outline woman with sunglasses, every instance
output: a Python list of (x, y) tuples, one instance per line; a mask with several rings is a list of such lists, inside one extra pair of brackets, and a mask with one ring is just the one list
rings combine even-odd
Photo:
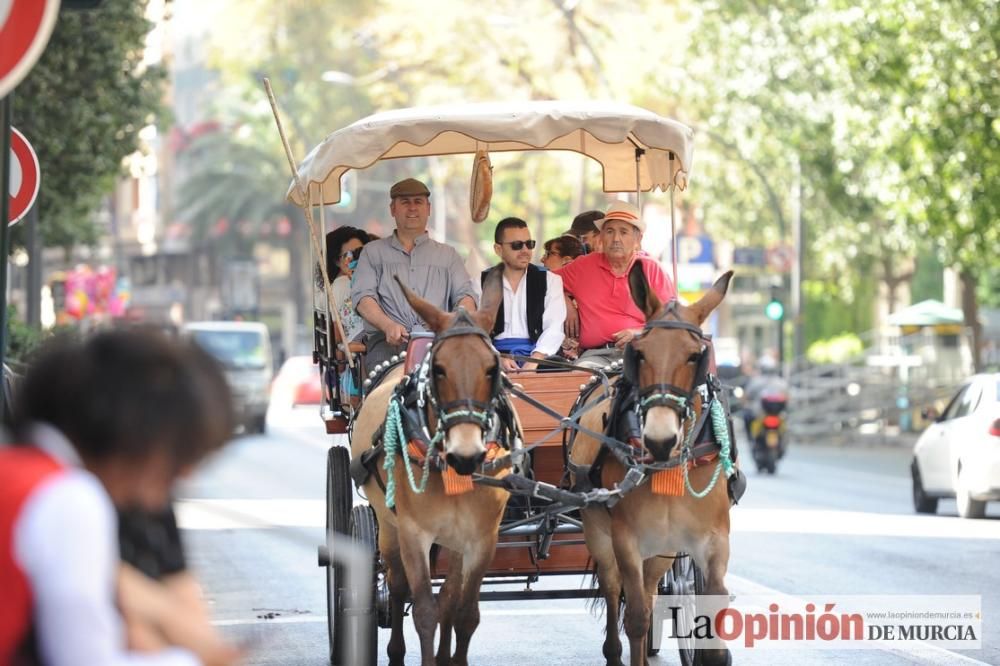
[[(350, 294), (352, 277), (364, 245), (372, 239), (367, 232), (352, 226), (342, 226), (328, 233), (326, 239), (327, 270), (331, 284), (331, 291), (333, 306), (337, 311), (343, 326), (345, 336), (344, 347), (353, 351), (363, 351), (363, 345), (359, 342), (364, 330), (364, 321), (355, 311)], [(355, 381), (349, 372), (341, 372), (340, 376), (341, 382), (341, 395), (346, 400), (351, 396), (360, 395)]]
[(327, 270), (331, 285), (333, 305), (337, 310), (340, 316), (347, 342), (355, 341), (363, 331), (363, 321), (354, 310), (350, 296), (350, 287), (351, 279), (363, 246), (370, 240), (369, 234), (363, 230), (350, 226), (342, 226), (328, 233), (326, 239)]

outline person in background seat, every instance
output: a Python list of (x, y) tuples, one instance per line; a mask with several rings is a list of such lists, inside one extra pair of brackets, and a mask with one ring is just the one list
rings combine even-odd
[[(567, 234), (559, 237), (549, 240), (544, 244), (545, 252), (542, 257), (542, 264), (550, 271), (558, 270), (584, 254), (584, 245), (577, 237)], [(579, 355), (579, 337), (565, 335), (559, 354), (566, 360), (575, 361)], [(577, 305), (574, 300), (566, 296), (564, 300), (568, 318), (571, 313), (574, 320), (578, 320)]]
[(596, 222), (604, 217), (604, 213), (597, 210), (590, 210), (581, 213), (576, 216), (573, 221), (570, 228), (565, 235), (571, 236), (576, 238), (582, 243), (582, 254), (588, 254), (601, 251), (601, 235)]

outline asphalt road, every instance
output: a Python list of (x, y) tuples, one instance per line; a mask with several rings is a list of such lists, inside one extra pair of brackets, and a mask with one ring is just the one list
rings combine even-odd
[[(907, 450), (795, 446), (774, 477), (752, 475), (744, 501), (734, 509), (728, 587), (736, 594), (982, 594), (983, 650), (953, 652), (938, 649), (806, 651), (733, 649), (735, 664), (825, 664), (1000, 663), (1000, 628), (989, 620), (1000, 616), (1000, 568), (995, 566), (1000, 544), (1000, 507), (991, 506), (986, 520), (959, 520), (953, 501), (943, 501), (938, 516), (916, 516), (911, 509)], [(218, 625), (234, 639), (254, 642), (248, 664), (319, 666), (326, 663), (327, 641), (324, 574), (316, 563), (316, 546), (323, 541), (326, 446), (331, 442), (314, 411), (305, 411), (274, 419), (268, 435), (238, 439), (182, 488), (179, 510), (193, 568), (202, 580)], [(602, 664), (603, 621), (582, 600), (487, 602), (469, 655), (473, 664)], [(418, 641), (409, 619), (407, 623), (408, 663), (418, 663)], [(651, 664), (678, 664), (678, 656), (668, 642)], [(543, 580), (541, 585), (579, 586), (588, 584), (580, 577)], [(378, 663), (384, 664), (387, 631), (381, 631)]]

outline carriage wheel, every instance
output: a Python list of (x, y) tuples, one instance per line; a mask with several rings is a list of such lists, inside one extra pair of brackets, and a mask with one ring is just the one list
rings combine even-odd
[[(678, 554), (667, 577), (670, 594), (683, 598), (680, 611), (678, 617), (683, 627), (692, 621), (696, 613), (696, 596), (704, 593), (705, 583), (703, 574), (690, 555), (683, 555)], [(701, 652), (695, 649), (695, 642), (693, 638), (678, 638), (680, 659), (683, 666), (696, 666), (701, 663)], [(677, 628), (674, 633), (680, 633)]]
[(334, 632), (337, 654), (341, 654), (342, 646), (349, 643), (348, 636), (355, 636), (354, 644), (359, 649), (363, 648), (366, 653), (357, 664), (377, 664), (377, 634), (379, 623), (373, 606), (378, 603), (377, 544), (377, 524), (373, 509), (367, 505), (360, 505), (353, 508), (350, 515), (350, 536), (357, 543), (369, 549), (376, 561), (375, 574), (371, 583), (373, 605), (368, 608), (351, 608), (355, 604), (343, 588), (337, 590), (339, 604), (333, 616)]
[[(345, 446), (333, 446), (328, 450), (327, 471), (326, 505), (327, 553), (333, 553), (333, 545), (329, 537), (329, 533), (345, 534), (349, 533), (349, 517), (353, 502), (352, 483), (349, 472), (350, 454)], [(337, 581), (342, 569), (329, 557), (326, 567), (327, 607), (329, 656), (330, 664), (338, 665), (339, 644), (334, 620), (340, 603)]]

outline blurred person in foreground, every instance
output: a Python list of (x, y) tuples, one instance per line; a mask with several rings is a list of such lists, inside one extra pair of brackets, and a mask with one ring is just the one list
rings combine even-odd
[(234, 417), (226, 379), (213, 358), (190, 342), (174, 340), (146, 329), (124, 329), (99, 333), (84, 340), (63, 337), (50, 342), (33, 361), (18, 387), (11, 425), (17, 444), (0, 448), (0, 587), (5, 591), (0, 620), (0, 664), (39, 664), (69, 666), (234, 664), (242, 653), (219, 639), (204, 615), (198, 616), (182, 598), (139, 571), (120, 565), (115, 507), (131, 507), (152, 513), (167, 508), (173, 484), (207, 455), (220, 447), (231, 435)]

